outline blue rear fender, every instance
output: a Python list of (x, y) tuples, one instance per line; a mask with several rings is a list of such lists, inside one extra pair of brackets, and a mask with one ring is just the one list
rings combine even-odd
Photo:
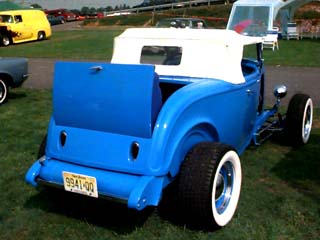
[(162, 108), (156, 122), (152, 138), (152, 142), (149, 161), (150, 170), (157, 175), (164, 175), (169, 173), (172, 177), (178, 173), (181, 163), (192, 147), (198, 143), (206, 141), (217, 141), (232, 145), (240, 152), (250, 143), (252, 130), (254, 119), (248, 119), (246, 106), (248, 99), (248, 95), (246, 91), (248, 84), (236, 85), (218, 80), (203, 80), (187, 85), (176, 92), (169, 98)]

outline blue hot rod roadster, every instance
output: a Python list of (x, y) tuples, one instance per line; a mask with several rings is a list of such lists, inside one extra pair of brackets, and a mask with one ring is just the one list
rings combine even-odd
[[(116, 38), (114, 44), (114, 51), (111, 63), (95, 62), (57, 62), (55, 66), (53, 94), (53, 111), (47, 134), (39, 149), (39, 157), (26, 174), (26, 181), (33, 186), (44, 185), (51, 185), (63, 188), (68, 191), (86, 195), (92, 197), (107, 197), (125, 202), (129, 208), (141, 210), (148, 206), (158, 206), (165, 189), (175, 183), (174, 198), (187, 219), (213, 227), (225, 226), (232, 218), (236, 210), (241, 188), (242, 174), (239, 156), (251, 143), (259, 145), (276, 131), (283, 131), (293, 145), (302, 145), (307, 143), (311, 131), (313, 108), (311, 98), (304, 94), (296, 94), (290, 102), (287, 113), (283, 115), (278, 114), (280, 99), (286, 95), (286, 87), (282, 85), (275, 89), (275, 105), (269, 109), (265, 108), (264, 100), (265, 70), (261, 54), (261, 38), (246, 37), (229, 30), (197, 29), (129, 29)], [(253, 59), (243, 59), (243, 46), (256, 44), (257, 57)]]

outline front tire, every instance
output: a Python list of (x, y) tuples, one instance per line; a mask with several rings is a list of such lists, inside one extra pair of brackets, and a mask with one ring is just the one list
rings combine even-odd
[(8, 92), (8, 87), (5, 82), (4, 80), (0, 79), (0, 104), (1, 104), (6, 100)]
[(308, 95), (302, 94), (296, 94), (290, 100), (287, 112), (286, 119), (286, 125), (285, 127), (288, 138), (292, 145), (296, 146), (303, 145), (307, 143), (309, 139), (312, 127), (313, 113), (313, 106), (312, 99)]
[(45, 39), (45, 32), (41, 31), (39, 32), (38, 33), (38, 41), (41, 41)]
[(217, 228), (222, 227), (229, 223), (233, 216), (236, 210), (240, 194), (241, 187), (242, 175), (240, 160), (237, 153), (231, 146), (219, 143), (200, 143), (193, 148), (188, 154), (181, 168), (180, 175), (178, 179), (178, 201), (185, 218), (195, 225), (200, 224), (209, 228)]

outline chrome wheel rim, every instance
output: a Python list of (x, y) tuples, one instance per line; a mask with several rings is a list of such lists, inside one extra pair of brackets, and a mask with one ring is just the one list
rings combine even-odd
[(5, 97), (6, 97), (6, 87), (2, 81), (1, 79), (0, 82), (0, 103), (2, 103), (3, 102)]
[(4, 43), (2, 44), (6, 46), (10, 44), (10, 41), (8, 37), (3, 37), (2, 42)]
[(232, 194), (234, 179), (235, 175), (233, 165), (229, 162), (225, 162), (221, 168), (218, 174), (217, 182), (215, 188), (215, 206), (218, 213), (221, 214), (226, 210), (230, 201)]
[(313, 116), (312, 103), (310, 99), (309, 99), (307, 103), (306, 108), (304, 113), (303, 126), (302, 125), (303, 129), (302, 132), (304, 141), (306, 142), (308, 139), (309, 138), (312, 126), (312, 120)]

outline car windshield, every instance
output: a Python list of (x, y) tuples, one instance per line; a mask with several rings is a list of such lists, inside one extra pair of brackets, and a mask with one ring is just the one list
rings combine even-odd
[(270, 7), (266, 6), (237, 6), (232, 17), (231, 25), (228, 28), (244, 35), (253, 36), (263, 36), (267, 34), (269, 19), (270, 11)]
[(201, 20), (193, 19), (192, 20), (186, 19), (162, 19), (164, 20), (160, 20), (157, 24), (156, 27), (161, 28), (165, 27), (184, 28), (189, 28), (187, 27), (194, 28), (205, 28), (206, 26), (205, 22)]
[[(161, 20), (157, 23), (156, 27), (160, 27), (158, 28), (165, 27), (175, 27), (177, 28), (182, 27), (182, 22), (180, 21), (178, 21), (174, 19), (165, 19)], [(185, 27), (185, 22), (184, 25)]]
[(10, 15), (0, 15), (0, 24), (1, 22), (6, 23), (13, 23), (13, 17)]

